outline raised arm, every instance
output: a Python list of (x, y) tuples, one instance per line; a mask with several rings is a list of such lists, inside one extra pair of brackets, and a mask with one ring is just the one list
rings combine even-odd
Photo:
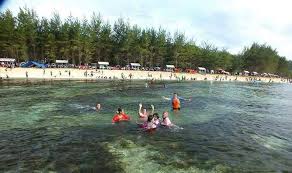
[(171, 100), (171, 98), (168, 98), (164, 96), (161, 97), (165, 100)]
[(151, 105), (152, 111), (151, 115), (152, 114), (154, 114), (154, 108), (155, 110), (154, 105)]
[(190, 99), (188, 99), (182, 97), (178, 97), (178, 99), (185, 101), (191, 101), (191, 97)]
[(142, 103), (139, 104), (138, 114), (140, 117), (143, 116), (142, 109)]

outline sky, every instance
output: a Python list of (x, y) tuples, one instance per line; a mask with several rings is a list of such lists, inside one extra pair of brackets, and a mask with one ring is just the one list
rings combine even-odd
[(16, 15), (21, 7), (26, 7), (34, 9), (37, 13), (39, 17), (46, 17), (50, 18), (54, 12), (58, 12), (63, 19), (71, 15), (81, 19), (86, 18), (90, 19), (93, 13), (100, 13), (103, 19), (112, 24), (119, 18), (126, 18), (132, 25), (136, 24), (141, 27), (152, 27), (157, 28), (161, 27), (172, 33), (179, 31), (184, 33), (188, 38), (193, 40), (199, 45), (205, 42), (212, 44), (220, 48), (224, 48), (234, 54), (239, 53), (245, 46), (249, 46), (254, 42), (270, 45), (277, 50), (280, 56), (284, 56), (288, 59), (292, 61), (292, 1), (288, 0), (81, 0), (6, 0), (1, 6), (1, 11), (9, 9)]

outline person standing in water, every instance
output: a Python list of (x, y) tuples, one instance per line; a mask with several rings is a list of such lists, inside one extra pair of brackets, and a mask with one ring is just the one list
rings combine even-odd
[[(138, 114), (140, 119), (144, 121), (146, 121), (149, 114), (146, 109), (145, 107), (142, 112), (142, 108), (143, 106), (141, 102), (139, 105)], [(151, 110), (152, 108), (151, 114), (155, 113), (154, 112), (154, 105), (151, 105)]]
[(181, 106), (181, 104), (180, 100), (192, 101), (190, 100), (192, 99), (185, 99), (181, 97), (178, 97), (177, 93), (174, 93), (172, 98), (162, 97), (166, 100), (171, 100), (173, 110), (180, 110)]
[(161, 125), (170, 127), (171, 126), (175, 125), (174, 124), (173, 125), (168, 116), (168, 112), (166, 111), (164, 111), (162, 115), (162, 119), (163, 117), (161, 124)]
[(113, 117), (112, 122), (113, 124), (118, 122), (125, 121), (129, 121), (130, 120), (130, 116), (129, 116), (126, 114), (124, 112), (121, 108), (118, 108), (117, 114)]

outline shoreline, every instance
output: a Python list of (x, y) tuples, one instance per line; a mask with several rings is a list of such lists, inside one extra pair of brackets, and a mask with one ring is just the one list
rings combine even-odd
[(183, 73), (177, 73), (161, 71), (146, 71), (124, 70), (113, 70), (91, 69), (84, 69), (62, 68), (48, 68), (44, 69), (36, 68), (8, 68), (0, 67), (0, 77), (2, 80), (11, 79), (34, 79), (57, 80), (126, 80), (149, 81), (153, 80), (164, 81), (221, 81), (225, 82), (229, 81), (248, 82), (253, 82), (276, 83), (289, 83), (289, 80), (282, 78), (275, 78), (252, 76), (238, 76), (218, 74), (203, 74), (195, 73), (197, 74)]

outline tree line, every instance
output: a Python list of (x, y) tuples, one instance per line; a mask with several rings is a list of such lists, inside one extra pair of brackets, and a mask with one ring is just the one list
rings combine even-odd
[(0, 57), (5, 57), (14, 58), (19, 62), (27, 60), (44, 60), (48, 62), (53, 62), (57, 59), (67, 59), (70, 63), (77, 64), (83, 64), (92, 63), (100, 61), (108, 61), (112, 65), (125, 65), (131, 62), (137, 62), (144, 66), (150, 67), (163, 66), (167, 64), (171, 64), (181, 68), (194, 68), (200, 66), (210, 69), (222, 69), (232, 72), (239, 72), (245, 70), (278, 74), (284, 76), (291, 76), (292, 62), (279, 55), (277, 51), (270, 46), (265, 44), (254, 43), (250, 46), (243, 49), (241, 53), (237, 54), (232, 54), (225, 49), (220, 49), (211, 44), (205, 43), (198, 45), (194, 41), (187, 38), (183, 33), (179, 32), (171, 33), (162, 28), (157, 29), (151, 28), (143, 28), (136, 25), (130, 25), (128, 21), (121, 18), (116, 21), (112, 25), (102, 19), (101, 15), (92, 14), (91, 20), (85, 19), (80, 19), (69, 16), (63, 21), (57, 12), (50, 18), (38, 17), (35, 11), (27, 8), (20, 8), (19, 12), (15, 17), (9, 9), (0, 13)]

